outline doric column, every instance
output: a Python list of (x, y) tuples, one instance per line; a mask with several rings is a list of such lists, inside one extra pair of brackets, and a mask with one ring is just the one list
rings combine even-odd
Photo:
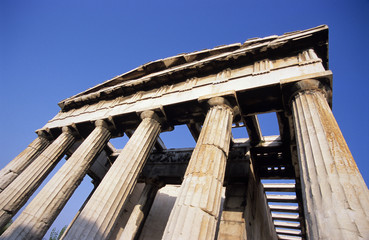
[(110, 133), (105, 122), (99, 119), (95, 124), (95, 128), (68, 160), (38, 194), (15, 221), (0, 238), (10, 240), (21, 240), (41, 239), (51, 225), (66, 203), (80, 183), (91, 165), (98, 155), (103, 149), (110, 138)]
[(322, 88), (320, 82), (316, 80), (305, 80), (294, 84), (295, 92), (292, 98), (292, 111), (296, 138), (305, 214), (308, 239), (369, 239), (369, 197), (368, 190), (344, 139), (325, 97), (325, 93)]
[(161, 130), (161, 125), (159, 119), (153, 111), (146, 111), (141, 114), (142, 121), (108, 172), (105, 176), (93, 195), (80, 214), (77, 219), (68, 232), (65, 239), (87, 239), (107, 239), (116, 222), (116, 220), (123, 208), (123, 205), (136, 183), (138, 176), (144, 165)]
[(165, 229), (163, 239), (214, 239), (221, 201), (221, 195), (227, 158), (230, 144), (233, 115), (233, 111), (226, 99), (219, 97), (215, 97), (208, 101), (210, 108), (206, 116), (200, 135), (186, 171), (179, 195), (177, 198)]
[(52, 170), (63, 156), (67, 150), (71, 147), (75, 139), (71, 131), (68, 127), (64, 127), (62, 134), (25, 169), (0, 195), (0, 227), (5, 226), (7, 223), (27, 201), (42, 182)]
[(151, 182), (146, 184), (138, 202), (135, 206), (131, 214), (127, 223), (124, 228), (124, 230), (119, 239), (122, 240), (132, 240), (137, 238), (137, 234), (139, 234), (144, 224), (153, 203), (156, 195), (159, 189), (165, 185), (160, 182)]
[(0, 171), (0, 193), (30, 164), (34, 159), (38, 157), (41, 153), (50, 143), (48, 138), (45, 133), (41, 131), (37, 134), (40, 135), (24, 150), (9, 163)]

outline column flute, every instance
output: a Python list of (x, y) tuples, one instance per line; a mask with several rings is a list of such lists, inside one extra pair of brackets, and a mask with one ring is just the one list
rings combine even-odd
[(223, 182), (225, 173), (226, 162), (229, 151), (231, 136), (231, 132), (233, 117), (233, 110), (230, 106), (229, 102), (223, 97), (215, 97), (208, 100), (209, 108), (198, 140), (195, 148), (193, 152), (182, 183), (180, 192), (175, 203), (164, 232), (163, 239), (214, 239), (220, 207)]
[(292, 113), (294, 123), (301, 180), (304, 207), (308, 237), (311, 239), (369, 239), (369, 195), (368, 190), (345, 141), (326, 99), (326, 92), (324, 87), (318, 80), (310, 79), (295, 83), (291, 99)]

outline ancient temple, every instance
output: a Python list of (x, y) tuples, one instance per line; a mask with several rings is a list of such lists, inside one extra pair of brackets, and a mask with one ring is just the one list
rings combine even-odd
[[(358, 169), (332, 113), (332, 74), (328, 66), (328, 26), (322, 25), (311, 29), (266, 37), (250, 39), (245, 42), (175, 56), (148, 63), (60, 102), (60, 112), (43, 127), (36, 131), (38, 137), (0, 172), (0, 223), (3, 227), (21, 208), (59, 161), (66, 155), (68, 159), (3, 234), (0, 239), (41, 239), (87, 173), (94, 181), (95, 187), (65, 232), (63, 239), (262, 239), (369, 239), (369, 198), (368, 189)], [(186, 125), (197, 143), (194, 149), (167, 149), (159, 136), (161, 132), (170, 131), (177, 125)], [(264, 136), (260, 130), (258, 114), (276, 113), (279, 126), (279, 136)], [(108, 141), (126, 134), (130, 139), (123, 149), (117, 149)], [(250, 138), (237, 139), (232, 136), (232, 128), (244, 128)]]

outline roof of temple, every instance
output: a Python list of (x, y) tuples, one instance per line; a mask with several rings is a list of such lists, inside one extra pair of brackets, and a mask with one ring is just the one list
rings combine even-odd
[(328, 70), (328, 26), (322, 25), (317, 27), (301, 31), (297, 31), (286, 33), (280, 36), (274, 35), (262, 38), (255, 38), (249, 39), (242, 44), (238, 43), (216, 47), (212, 49), (207, 49), (190, 53), (186, 53), (147, 63), (86, 90), (85, 91), (59, 102), (59, 105), (64, 112), (73, 108), (78, 108), (84, 105), (93, 103), (103, 99), (110, 99), (119, 96), (127, 96), (139, 91), (143, 91), (151, 89), (175, 82), (182, 81), (197, 75), (207, 74), (219, 71), (226, 68), (233, 68), (249, 62), (253, 62), (268, 57), (281, 56), (295, 53), (302, 50), (312, 48), (323, 62), (324, 67)]

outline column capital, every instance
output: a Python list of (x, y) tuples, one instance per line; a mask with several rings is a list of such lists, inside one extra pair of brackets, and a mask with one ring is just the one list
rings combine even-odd
[(62, 128), (62, 133), (67, 133), (71, 134), (76, 137), (78, 134), (77, 135), (77, 130), (74, 128), (70, 126), (65, 126), (63, 127)]
[(142, 112), (137, 112), (137, 113), (140, 117), (142, 121), (146, 119), (151, 119), (159, 123), (161, 128), (161, 132), (166, 131), (172, 131), (174, 128), (169, 121), (168, 122), (167, 116), (163, 108), (158, 108), (156, 109), (146, 110)]
[(71, 124), (73, 125), (63, 126), (61, 129), (61, 134), (65, 133), (66, 134), (70, 134), (77, 139), (81, 137), (81, 135), (76, 125), (75, 124)]
[(232, 113), (234, 121), (240, 121), (241, 117), (240, 107), (239, 106), (237, 96), (235, 91), (226, 91), (228, 92), (224, 92), (215, 94), (206, 95), (199, 98), (198, 97), (198, 102), (201, 103), (205, 103), (205, 108), (206, 106), (207, 110), (211, 109), (213, 107), (224, 107), (230, 109)]
[(283, 93), (284, 97), (285, 107), (288, 113), (291, 114), (291, 112), (292, 102), (299, 93), (320, 92), (328, 102), (330, 101), (332, 92), (329, 86), (328, 86), (321, 81), (317, 79), (311, 78), (307, 79), (305, 79), (298, 81), (290, 83), (283, 87)]
[(229, 101), (226, 98), (218, 96), (216, 97), (210, 98), (207, 102), (209, 106), (210, 107), (219, 106), (223, 106), (231, 108), (231, 109), (233, 113), (233, 109), (232, 106)]
[(153, 110), (147, 110), (141, 113), (140, 114), (140, 118), (143, 120), (147, 118), (153, 119), (154, 120), (160, 123), (161, 125), (162, 123), (162, 121), (158, 116)]
[(105, 120), (99, 119), (100, 120), (96, 120), (95, 123), (95, 127), (101, 127), (105, 128), (109, 130), (109, 127)]
[(312, 79), (306, 79), (296, 82), (291, 86), (290, 91), (290, 99), (294, 98), (296, 95), (297, 94), (301, 92), (312, 91), (319, 91), (323, 93), (325, 97), (327, 97), (330, 91), (330, 89), (319, 81), (320, 80)]
[(38, 136), (38, 137), (43, 138), (49, 141), (52, 141), (53, 140), (53, 136), (50, 134), (49, 129), (39, 129), (41, 130), (37, 130), (35, 131)]

